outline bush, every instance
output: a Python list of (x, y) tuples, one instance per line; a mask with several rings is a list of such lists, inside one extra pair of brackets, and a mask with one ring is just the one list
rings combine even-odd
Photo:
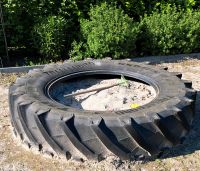
[(162, 1), (157, 1), (155, 4), (156, 7), (160, 7), (160, 6), (162, 7), (164, 5), (173, 5), (177, 7), (182, 9), (183, 10), (189, 11), (195, 8), (196, 8), (197, 1), (195, 0), (160, 0)]
[(34, 27), (34, 30), (33, 35), (35, 47), (37, 47), (42, 55), (53, 58), (55, 59), (60, 57), (65, 53), (66, 53), (65, 49), (66, 41), (66, 36), (67, 24), (66, 20), (62, 17), (58, 16), (50, 16), (43, 20), (41, 22)]
[(148, 4), (149, 6), (150, 2), (144, 2), (144, 0), (116, 0), (118, 1), (114, 0), (111, 0), (111, 3), (116, 4), (117, 4), (117, 6), (122, 8), (123, 9), (125, 13), (129, 15), (129, 17), (134, 18), (132, 19), (137, 20), (141, 17), (139, 16), (143, 16), (147, 9), (146, 9), (145, 5)]
[[(8, 46), (11, 47), (14, 58), (17, 56), (20, 49), (26, 49), (26, 55), (19, 54), (22, 57), (31, 56), (35, 56), (42, 59), (44, 56), (46, 61), (52, 57), (56, 60), (60, 56), (64, 57), (69, 53), (69, 49), (72, 49), (70, 53), (71, 57), (78, 60), (88, 57), (102, 58), (104, 56), (112, 56), (113, 58), (132, 57), (136, 52), (141, 55), (185, 53), (195, 52), (199, 50), (199, 24), (198, 20), (199, 16), (199, 12), (193, 10), (198, 10), (200, 6), (200, 1), (194, 0), (160, 0), (156, 1), (146, 0), (109, 0), (104, 4), (105, 0), (84, 0), (80, 1), (76, 0), (35, 0), (31, 1), (23, 0), (5, 0), (2, 1)], [(4, 53), (3, 43), (0, 41), (0, 53)], [(141, 20), (141, 24), (135, 23)], [(38, 50), (42, 55), (36, 53)]]
[(129, 57), (134, 53), (135, 47), (135, 42), (137, 37), (138, 29), (137, 23), (134, 23), (132, 19), (125, 14), (122, 9), (118, 9), (114, 6), (103, 3), (99, 6), (91, 7), (89, 14), (89, 20), (85, 19), (81, 19), (80, 24), (83, 42), (78, 43), (74, 43), (73, 49), (71, 52), (71, 58), (77, 58), (76, 53), (77, 49), (83, 49), (79, 53), (79, 59), (82, 57), (88, 57), (101, 58), (106, 56), (110, 56), (114, 58)]
[(200, 24), (199, 20), (200, 16), (200, 11), (193, 11), (189, 12), (185, 15), (183, 17), (180, 23), (180, 27), (183, 34), (182, 37), (185, 41), (182, 48), (182, 53), (188, 53), (195, 52), (199, 52), (200, 48)]
[(75, 0), (65, 1), (67, 0), (59, 0), (61, 1), (51, 0), (42, 1), (40, 0), (36, 1), (36, 0), (32, 1), (20, 0), (4, 0), (3, 3), (5, 17), (7, 37), (8, 37), (8, 43), (9, 47), (22, 48), (26, 48), (30, 50), (38, 48), (37, 44), (33, 44), (32, 32), (35, 25), (39, 25), (43, 23), (48, 22), (47, 20), (48, 16), (54, 16), (61, 17), (68, 21), (68, 26), (72, 28), (67, 30), (68, 37), (65, 37), (67, 42), (71, 43), (72, 38), (73, 40), (74, 33), (77, 33), (78, 14), (79, 12)]
[(5, 27), (7, 36), (8, 44), (9, 47), (19, 48), (24, 47), (28, 47), (30, 44), (30, 30), (32, 29), (34, 22), (33, 17), (34, 16), (30, 14), (24, 5), (26, 5), (29, 3), (22, 3), (23, 0), (5, 0), (3, 2), (4, 20), (6, 25)]
[(140, 31), (139, 38), (137, 42), (137, 46), (139, 51), (141, 55), (145, 54), (146, 55), (159, 55), (187, 53), (193, 52), (198, 50), (199, 45), (200, 27), (199, 19), (200, 15), (200, 12), (196, 11), (188, 11), (188, 12), (178, 9), (174, 6), (167, 5), (162, 9), (161, 13), (157, 12), (153, 12), (150, 16), (145, 15), (140, 24)]
[(113, 4), (113, 2), (118, 4), (117, 5), (121, 7), (125, 12), (127, 14), (133, 19), (138, 21), (140, 17), (142, 17), (146, 14), (151, 14), (156, 9), (160, 9), (160, 6), (165, 5), (173, 4), (177, 7), (181, 7), (184, 10), (191, 10), (198, 7), (199, 5), (199, 1), (193, 0), (157, 0), (159, 1), (145, 0), (110, 0)]

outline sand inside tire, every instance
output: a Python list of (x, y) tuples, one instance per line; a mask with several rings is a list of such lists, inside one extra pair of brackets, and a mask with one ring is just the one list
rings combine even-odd
[(58, 102), (70, 107), (87, 110), (106, 111), (113, 111), (124, 110), (138, 107), (146, 104), (152, 101), (156, 97), (156, 93), (155, 89), (151, 86), (137, 81), (128, 80), (129, 86), (124, 86), (120, 85), (109, 88), (104, 90), (96, 91), (70, 97), (65, 98), (64, 95), (72, 93), (82, 92), (88, 90), (99, 88), (111, 85), (118, 83), (120, 79), (104, 79), (88, 78), (84, 78), (84, 79), (60, 83), (56, 87), (53, 92), (53, 98)]

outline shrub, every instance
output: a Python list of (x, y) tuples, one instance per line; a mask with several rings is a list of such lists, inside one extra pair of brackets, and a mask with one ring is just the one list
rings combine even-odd
[[(31, 1), (23, 0), (4, 0), (3, 3), (5, 18), (7, 35), (8, 39), (8, 43), (10, 47), (20, 48), (23, 47), (30, 49), (34, 49), (39, 46), (34, 46), (38, 44), (33, 44), (32, 40), (32, 36), (31, 31), (32, 33), (34, 25), (39, 25), (43, 23), (47, 20), (48, 16), (55, 16), (62, 17), (68, 21), (68, 25), (73, 29), (68, 29), (67, 33), (71, 36), (66, 37), (66, 42), (70, 42), (72, 38), (77, 32), (78, 14), (79, 12), (75, 0), (65, 1), (67, 0), (62, 0), (58, 1), (54, 0), (48, 0), (44, 1), (38, 0)], [(72, 30), (71, 32), (68, 30)]]
[(146, 55), (162, 55), (169, 54), (184, 53), (188, 53), (193, 52), (197, 50), (199, 45), (199, 41), (198, 37), (200, 36), (200, 24), (198, 20), (200, 16), (200, 13), (196, 11), (188, 11), (188, 12), (178, 9), (174, 6), (167, 5), (162, 9), (161, 13), (157, 12), (153, 12), (150, 16), (145, 15), (140, 24), (140, 31), (139, 38), (137, 42), (137, 46), (139, 51), (141, 55), (145, 54)]
[[(134, 53), (135, 47), (135, 43), (138, 31), (137, 23), (134, 23), (132, 19), (125, 14), (122, 9), (118, 9), (114, 6), (103, 3), (99, 6), (91, 7), (89, 14), (89, 20), (85, 19), (81, 19), (80, 23), (83, 42), (74, 44), (72, 52), (77, 51), (77, 48), (83, 50), (79, 54), (79, 58), (82, 56), (98, 58), (102, 58), (106, 56), (110, 56), (114, 58), (126, 57), (130, 57)], [(75, 53), (71, 53), (71, 58), (76, 58)]]
[(159, 1), (145, 0), (111, 0), (107, 2), (110, 2), (115, 3), (122, 8), (125, 12), (127, 14), (135, 20), (137, 20), (138, 21), (140, 17), (142, 17), (146, 14), (151, 14), (156, 9), (160, 9), (160, 6), (166, 5), (173, 4), (178, 7), (182, 8), (184, 10), (188, 10), (188, 11), (198, 7), (199, 5), (199, 1), (193, 0), (157, 0)]
[(144, 2), (144, 0), (116, 0), (118, 1), (114, 0), (110, 0), (111, 2), (112, 3), (117, 5), (117, 6), (122, 8), (126, 14), (127, 14), (132, 18), (136, 20), (137, 20), (141, 17), (139, 16), (143, 16), (147, 9), (146, 9), (145, 5), (148, 4), (148, 5), (151, 3), (147, 2)]
[(77, 43), (77, 41), (74, 41), (72, 44), (72, 48), (73, 48), (70, 52), (69, 54), (72, 60), (73, 59), (75, 61), (85, 59), (83, 58), (87, 57), (86, 52), (84, 52), (85, 48), (84, 49), (85, 44), (82, 42)]
[(159, 0), (161, 1), (157, 1), (155, 4), (156, 7), (159, 7), (165, 5), (173, 5), (182, 9), (183, 10), (189, 11), (195, 8), (196, 8), (197, 2), (196, 0)]
[[(9, 49), (17, 50), (24, 49), (28, 52), (26, 56), (32, 55), (43, 58), (38, 54), (32, 53), (38, 51), (45, 57), (54, 57), (54, 61), (58, 56), (68, 54), (70, 48), (73, 47), (70, 53), (71, 57), (78, 60), (88, 56), (97, 58), (101, 58), (108, 55), (114, 58), (128, 57), (132, 56), (137, 52), (142, 55), (145, 54), (163, 54), (186, 53), (197, 51), (199, 50), (199, 24), (198, 20), (199, 16), (199, 12), (194, 10), (198, 10), (200, 6), (200, 1), (194, 0), (160, 0), (156, 1), (146, 0), (109, 0), (101, 5), (100, 4), (106, 0), (84, 0), (80, 1), (74, 0), (35, 0), (31, 1), (23, 0), (2, 0), (7, 38)], [(0, 41), (0, 53), (4, 53), (3, 43)], [(142, 19), (138, 29), (138, 23), (132, 21), (140, 21), (141, 17)], [(170, 7), (170, 4), (174, 4), (174, 6)], [(135, 43), (137, 47), (135, 51)], [(17, 55), (14, 52), (15, 58)], [(90, 11), (91, 4), (92, 6)]]
[(7, 37), (9, 47), (13, 47), (17, 49), (17, 48), (26, 47), (30, 45), (30, 31), (32, 28), (34, 23), (33, 16), (33, 15), (29, 13), (25, 6), (26, 5), (28, 4), (27, 1), (23, 3), (21, 2), (24, 0), (6, 0), (4, 1), (3, 1), (4, 21), (6, 25), (5, 26)]
[(180, 38), (179, 39), (181, 40), (180, 45), (177, 41), (177, 47), (179, 44), (180, 47), (178, 48), (181, 48), (181, 53), (185, 53), (198, 52), (200, 49), (200, 24), (199, 20), (200, 16), (200, 11), (191, 11), (182, 16), (184, 17), (180, 20), (180, 24), (178, 24), (181, 32), (182, 33), (178, 34)]
[(58, 16), (49, 16), (34, 27), (33, 38), (34, 38), (35, 48), (36, 46), (39, 50), (42, 55), (53, 58), (58, 58), (65, 53), (66, 36), (67, 24), (66, 20), (62, 17)]

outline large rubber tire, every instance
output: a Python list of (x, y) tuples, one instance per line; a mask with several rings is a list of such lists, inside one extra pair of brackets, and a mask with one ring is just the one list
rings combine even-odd
[[(20, 137), (22, 141), (30, 147), (36, 147), (41, 151), (51, 155), (64, 156), (68, 159), (70, 158), (83, 160), (90, 159), (99, 161), (113, 154), (125, 160), (156, 156), (164, 149), (175, 145), (181, 142), (186, 135), (191, 126), (194, 115), (194, 104), (196, 93), (192, 88), (192, 83), (188, 81), (182, 81), (180, 73), (172, 73), (156, 67), (128, 61), (124, 61), (90, 60), (92, 61), (72, 62), (59, 65), (51, 65), (47, 66), (43, 69), (32, 70), (25, 76), (17, 79), (15, 83), (9, 87), (9, 100), (11, 119), (15, 135)], [(151, 85), (157, 90), (157, 97), (151, 102), (136, 109), (112, 112), (110, 111), (91, 111), (81, 110), (62, 105), (52, 100), (48, 95), (54, 85), (56, 85), (57, 80), (64, 79), (69, 79), (73, 77), (81, 77), (81, 75), (92, 75), (95, 74), (102, 74), (123, 75), (135, 78)]]

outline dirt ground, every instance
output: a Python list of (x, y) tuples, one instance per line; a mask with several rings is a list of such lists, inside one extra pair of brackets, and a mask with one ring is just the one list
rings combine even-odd
[(199, 171), (200, 169), (200, 60), (196, 59), (190, 59), (185, 61), (174, 63), (164, 63), (160, 65), (164, 66), (168, 66), (170, 71), (178, 72), (182, 72), (184, 79), (192, 80), (194, 89), (198, 91), (196, 107), (196, 116), (195, 120), (193, 124), (193, 128), (190, 132), (183, 144), (164, 152), (164, 153), (160, 158), (153, 161), (133, 162), (125, 162), (121, 161), (117, 158), (107, 159), (98, 163), (87, 161), (83, 163), (79, 162), (48, 158), (43, 155), (27, 150), (20, 145), (13, 136), (12, 134), (9, 116), (8, 101), (7, 94), (8, 96), (8, 87), (9, 83), (14, 81), (17, 75), (13, 74), (0, 74), (0, 171), (9, 170), (51, 170), (80, 171), (84, 170), (99, 171), (103, 170), (108, 171), (123, 170), (127, 171), (131, 170), (150, 171), (163, 171), (167, 170), (174, 171)]

